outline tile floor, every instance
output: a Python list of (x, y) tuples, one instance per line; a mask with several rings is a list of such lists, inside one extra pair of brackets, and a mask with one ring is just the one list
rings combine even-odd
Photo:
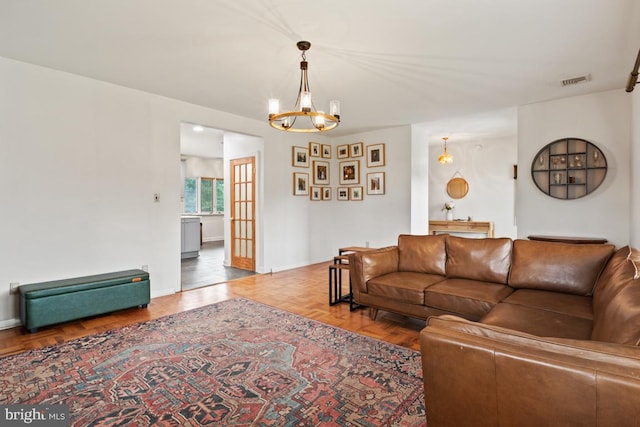
[(216, 242), (204, 242), (201, 247), (200, 254), (197, 258), (190, 258), (181, 260), (181, 288), (183, 291), (220, 283), (234, 279), (249, 276), (257, 273), (230, 267), (223, 266), (224, 256), (224, 242), (218, 241)]

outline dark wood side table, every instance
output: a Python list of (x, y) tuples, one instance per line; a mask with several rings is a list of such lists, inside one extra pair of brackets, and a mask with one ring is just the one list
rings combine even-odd
[(527, 237), (530, 240), (552, 242), (568, 243), (579, 244), (603, 244), (607, 243), (607, 239), (602, 238), (590, 237), (582, 237), (560, 236), (551, 236), (535, 235), (531, 235)]
[[(329, 266), (329, 305), (334, 305), (341, 302), (349, 302), (350, 312), (361, 306), (354, 303), (353, 299), (351, 279), (350, 276), (348, 258), (349, 253), (372, 250), (376, 248), (356, 246), (349, 246), (347, 247), (338, 248), (339, 255), (334, 257), (333, 264)], [(346, 295), (342, 293), (342, 270), (346, 270), (349, 275), (349, 291)]]

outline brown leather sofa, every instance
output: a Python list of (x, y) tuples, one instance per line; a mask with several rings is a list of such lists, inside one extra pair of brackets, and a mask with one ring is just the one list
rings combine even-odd
[(371, 307), (373, 318), (380, 309), (426, 319), (427, 324), (420, 334), (428, 427), (451, 426), (639, 426), (640, 419), (640, 279), (630, 254), (637, 257), (639, 252), (628, 247), (616, 249), (611, 245), (582, 245), (506, 239), (469, 239), (445, 235), (433, 236), (400, 235), (396, 246), (350, 255), (353, 296), (357, 303)]

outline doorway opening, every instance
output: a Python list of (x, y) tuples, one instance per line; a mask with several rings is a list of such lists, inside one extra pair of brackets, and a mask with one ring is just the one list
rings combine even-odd
[(196, 124), (183, 122), (180, 126), (180, 169), (181, 191), (181, 290), (183, 291), (221, 283), (255, 274), (255, 268), (234, 268), (230, 259), (231, 247), (228, 229), (231, 210), (228, 206), (230, 185), (228, 173), (225, 169), (225, 152), (224, 147), (225, 137), (229, 136), (228, 132)]

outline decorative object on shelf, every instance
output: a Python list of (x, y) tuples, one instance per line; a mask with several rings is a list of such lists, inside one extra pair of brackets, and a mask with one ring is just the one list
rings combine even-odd
[(346, 161), (340, 162), (340, 185), (344, 185), (359, 184), (360, 182), (359, 178), (360, 174), (359, 167), (359, 160), (352, 160), (350, 161)]
[(381, 195), (385, 194), (385, 172), (378, 172), (374, 173), (367, 173), (367, 195)]
[(379, 167), (385, 165), (385, 146), (383, 142), (379, 144), (367, 145), (367, 167)]
[(453, 201), (449, 201), (444, 204), (443, 211), (445, 211), (446, 215), (446, 220), (451, 222), (454, 218), (453, 217), (453, 211), (455, 207), (455, 205)]
[[(469, 190), (469, 185), (468, 183), (457, 170), (453, 177), (448, 181), (446, 189), (448, 195), (455, 199), (460, 199), (466, 196)], [(457, 178), (456, 175), (461, 175)]]
[(589, 141), (579, 138), (564, 138), (553, 141), (542, 148), (535, 156), (531, 166), (532, 179), (537, 187), (546, 194), (557, 199), (575, 199), (583, 197), (597, 189), (605, 179), (607, 172), (607, 162), (602, 150)]
[(309, 152), (307, 148), (294, 146), (292, 148), (292, 166), (297, 167), (309, 167)]
[(305, 196), (309, 195), (309, 174), (305, 173), (293, 172), (293, 194), (296, 196)]
[[(340, 119), (340, 102), (334, 100), (330, 101), (329, 114), (316, 110), (309, 87), (308, 76), (308, 63), (306, 60), (306, 51), (310, 49), (311, 43), (307, 41), (298, 41), (297, 46), (301, 52), (302, 60), (300, 63), (300, 84), (296, 101), (292, 111), (280, 112), (279, 99), (269, 99), (269, 123), (273, 128), (284, 131), (295, 132), (322, 132), (330, 130), (338, 126)], [(296, 123), (297, 117), (307, 117), (309, 121), (304, 120), (300, 122)], [(300, 127), (294, 127), (297, 123)]]
[(329, 185), (330, 181), (329, 168), (329, 162), (325, 161), (321, 161), (313, 160), (313, 185)]
[(554, 184), (561, 184), (562, 182), (562, 174), (558, 173), (555, 173), (554, 176)]
[(449, 164), (453, 162), (453, 158), (447, 151), (447, 143), (448, 137), (443, 137), (444, 145), (444, 150), (442, 154), (438, 157), (438, 162), (441, 164)]

